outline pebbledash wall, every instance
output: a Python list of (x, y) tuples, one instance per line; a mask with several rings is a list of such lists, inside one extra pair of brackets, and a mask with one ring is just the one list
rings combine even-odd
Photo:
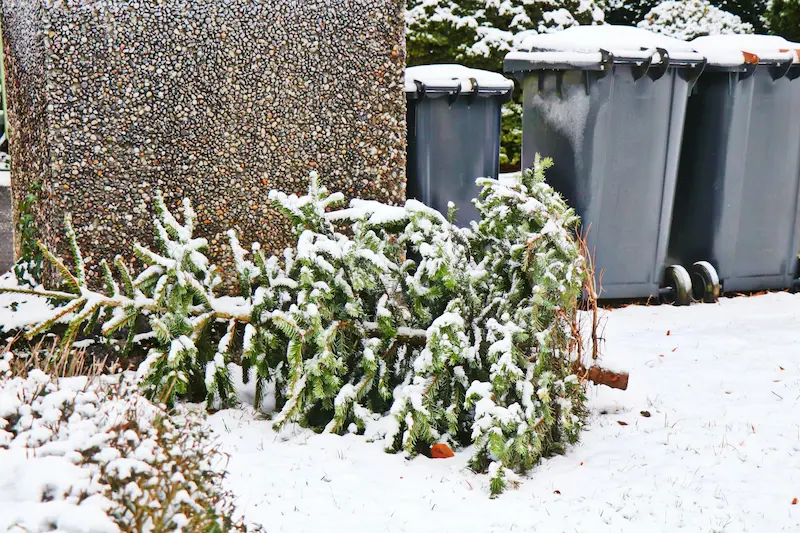
[[(256, 239), (267, 249), (279, 250), (290, 242), (285, 221), (268, 206), (267, 195), (272, 187), (294, 192), (305, 191), (310, 170), (317, 170), (329, 188), (354, 196), (396, 203), (405, 199), (404, 1), (386, 0), (2, 0), (2, 22), (13, 163), (12, 183), (15, 220), (19, 220), (21, 200), (29, 189), (42, 188), (32, 209), (42, 241), (64, 252), (63, 215), (70, 211), (90, 270), (97, 275), (101, 258), (132, 257), (132, 242), (152, 243), (152, 200), (155, 190), (163, 190), (172, 206), (185, 196), (192, 198), (198, 215), (200, 235), (208, 237), (212, 259), (224, 268), (231, 265), (225, 230), (237, 228), (245, 245)], [(15, 248), (21, 249), (17, 230)]]

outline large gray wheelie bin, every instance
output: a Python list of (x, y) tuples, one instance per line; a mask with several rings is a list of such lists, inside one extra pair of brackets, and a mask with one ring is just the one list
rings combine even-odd
[(780, 38), (763, 36), (718, 36), (695, 39), (691, 44), (708, 58), (708, 66), (689, 99), (668, 254), (668, 260), (679, 263), (692, 270), (696, 297), (713, 302), (721, 290), (732, 292), (790, 288), (796, 278), (800, 245), (798, 206), (800, 177), (800, 64), (791, 44)]
[(532, 35), (505, 58), (505, 70), (521, 79), (523, 94), (523, 169), (531, 166), (536, 153), (553, 158), (554, 166), (547, 172), (547, 181), (561, 193), (580, 217), (597, 277), (602, 276), (601, 298), (649, 298), (672, 292), (677, 303), (688, 303), (691, 296), (691, 280), (684, 268), (665, 264), (679, 154), (688, 93), (705, 66), (705, 58), (694, 51), (688, 43), (635, 28), (614, 26), (583, 26), (548, 35)]
[(471, 201), (481, 191), (475, 184), (477, 178), (484, 177), (498, 178), (501, 124), (501, 105), (510, 98), (514, 87), (513, 81), (500, 74), (468, 68), (458, 65), (430, 65), (407, 68), (405, 76), (405, 88), (407, 99), (408, 146), (407, 151), (407, 197), (416, 199), (446, 215), (448, 211), (448, 202), (452, 201), (457, 207), (456, 222), (464, 226), (479, 217)]

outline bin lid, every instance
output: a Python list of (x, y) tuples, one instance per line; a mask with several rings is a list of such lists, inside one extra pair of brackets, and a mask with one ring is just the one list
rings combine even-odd
[[(666, 58), (670, 65), (679, 66), (692, 66), (705, 62), (704, 56), (697, 53), (691, 45), (687, 42), (634, 27), (611, 25), (577, 26), (549, 34), (524, 33), (514, 41), (516, 50), (507, 55), (505, 61), (505, 71), (510, 72), (549, 69), (568, 69), (603, 70), (608, 63), (642, 64), (646, 62), (653, 64), (662, 64)], [(662, 57), (662, 50), (666, 52), (667, 58)]]
[(739, 35), (722, 35), (698, 37), (690, 42), (699, 52), (707, 56), (710, 65), (723, 67), (741, 65), (742, 63), (740, 56), (744, 56), (744, 63), (775, 64), (783, 64), (788, 62), (800, 63), (800, 44), (792, 43), (781, 37), (755, 34), (743, 34)]
[(442, 94), (457, 95), (463, 93), (484, 96), (504, 96), (510, 94), (514, 87), (514, 82), (499, 73), (470, 68), (455, 64), (439, 64), (410, 67), (405, 70), (405, 90), (408, 97), (421, 97), (427, 94)]

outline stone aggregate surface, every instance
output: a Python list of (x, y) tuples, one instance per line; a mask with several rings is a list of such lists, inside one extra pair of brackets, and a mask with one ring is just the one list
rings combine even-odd
[(405, 200), (405, 126), (403, 3), (393, 0), (137, 0), (3, 0), (2, 11), (13, 172), (14, 217), (17, 221), (20, 201), (33, 184), (41, 184), (40, 198), (33, 209), (41, 236), (46, 243), (64, 252), (63, 215), (71, 211), (90, 274), (98, 275), (100, 258), (132, 257), (132, 242), (152, 243), (152, 197), (160, 189), (174, 207), (182, 197), (191, 197), (198, 215), (198, 232), (209, 240), (211, 259), (226, 270), (232, 265), (225, 230), (235, 228), (245, 244), (258, 240), (267, 250), (278, 251), (293, 241), (285, 222), (266, 200), (270, 188), (300, 193), (307, 187), (309, 171), (316, 170), (329, 189), (343, 191), (346, 195), (396, 203)]

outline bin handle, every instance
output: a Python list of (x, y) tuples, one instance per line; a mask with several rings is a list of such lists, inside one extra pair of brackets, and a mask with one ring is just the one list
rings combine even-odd
[(601, 78), (605, 76), (612, 70), (614, 62), (614, 54), (604, 49), (600, 48), (601, 59), (600, 63), (601, 69), (599, 77)]
[(451, 106), (455, 103), (460, 94), (461, 94), (462, 88), (461, 84), (459, 84), (452, 93), (449, 94), (448, 99), (448, 105)]
[(427, 89), (426, 85), (423, 82), (419, 80), (414, 80), (414, 81), (417, 91), (420, 100), (423, 100), (425, 98)]
[(664, 76), (668, 69), (670, 65), (670, 57), (667, 50), (663, 48), (656, 48), (656, 53), (660, 54), (661, 62), (656, 68), (650, 70), (650, 77), (655, 81), (659, 79)]

